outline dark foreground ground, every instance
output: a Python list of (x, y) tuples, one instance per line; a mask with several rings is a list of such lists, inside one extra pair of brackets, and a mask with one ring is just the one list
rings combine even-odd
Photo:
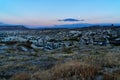
[(67, 48), (63, 48), (57, 49), (50, 51), (45, 51), (41, 50), (34, 52), (23, 52), (11, 51), (4, 53), (1, 52), (0, 55), (0, 80), (120, 80), (120, 46), (97, 46), (88, 45), (84, 46), (80, 46), (82, 47), (74, 46)]

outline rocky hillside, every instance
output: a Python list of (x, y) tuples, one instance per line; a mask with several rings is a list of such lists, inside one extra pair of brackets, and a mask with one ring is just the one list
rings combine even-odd
[(65, 29), (56, 29), (34, 30), (25, 30), (24, 26), (19, 26), (17, 27), (13, 26), (15, 27), (11, 27), (11, 31), (7, 26), (7, 30), (0, 30), (0, 80), (120, 80), (120, 31), (120, 27), (118, 26), (112, 26), (106, 27), (96, 26), (80, 28), (69, 29), (63, 28)]

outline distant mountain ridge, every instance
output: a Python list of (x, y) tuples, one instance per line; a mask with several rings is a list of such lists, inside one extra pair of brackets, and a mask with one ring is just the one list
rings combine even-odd
[(30, 29), (26, 27), (21, 25), (0, 25), (0, 30), (27, 30)]
[[(49, 26), (43, 26), (45, 27), (41, 26), (39, 28), (39, 26), (36, 28), (34, 29), (45, 29), (50, 28), (48, 29), (57, 28), (79, 28), (86, 27), (99, 26), (111, 26), (112, 24), (113, 23), (107, 23), (95, 24), (83, 23), (80, 23), (76, 24), (71, 24), (57, 25), (51, 26), (47, 27)], [(120, 26), (120, 23), (116, 23), (112, 25), (116, 26)]]
[[(64, 28), (78, 28), (87, 27), (98, 26), (102, 26), (100, 27), (105, 26), (111, 26), (112, 24), (113, 23), (109, 23), (97, 24), (93, 24), (85, 23), (71, 24), (58, 25), (50, 26), (36, 26), (38, 27), (30, 26), (32, 27), (28, 26), (18, 25), (4, 24), (0, 23), (0, 30), (36, 30), (47, 29), (51, 29)], [(116, 26), (120, 26), (120, 24), (118, 23), (112, 25)]]

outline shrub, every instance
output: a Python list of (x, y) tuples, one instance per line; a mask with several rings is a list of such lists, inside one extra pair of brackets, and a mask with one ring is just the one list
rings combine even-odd
[[(92, 80), (96, 77), (95, 76), (99, 73), (99, 68), (97, 68), (91, 65), (87, 65), (83, 63), (81, 63), (78, 61), (72, 61), (65, 63), (66, 64), (57, 65), (51, 69), (47, 71), (44, 73), (38, 73), (34, 75), (36, 78), (36, 79), (41, 80), (76, 80), (74, 79), (79, 80), (89, 80), (87, 79)], [(43, 75), (46, 75), (46, 77), (44, 76), (43, 78)]]
[(13, 80), (31, 80), (31, 75), (27, 73), (21, 72), (23, 73), (18, 73), (13, 76), (12, 79)]

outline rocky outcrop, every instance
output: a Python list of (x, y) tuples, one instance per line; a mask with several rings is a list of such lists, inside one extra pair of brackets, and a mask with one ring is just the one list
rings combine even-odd
[[(100, 45), (104, 46), (111, 45), (120, 45), (120, 27), (94, 27), (90, 28), (70, 29), (64, 30), (62, 29), (63, 31), (53, 30), (47, 30), (43, 31), (39, 30), (33, 30), (29, 31), (27, 30), (21, 31), (23, 30), (17, 31), (11, 31), (5, 30), (7, 31), (1, 31), (0, 34), (0, 41), (1, 45), (3, 43), (7, 45), (12, 45), (10, 46), (17, 44), (21, 44), (18, 48), (19, 49), (23, 51), (28, 51), (30, 49), (38, 49), (51, 50), (60, 48), (65, 47), (75, 46), (90, 45)], [(22, 26), (19, 26), (19, 28), (22, 28)], [(17, 48), (17, 46), (19, 45), (16, 45)], [(23, 43), (22, 45), (21, 43)]]

